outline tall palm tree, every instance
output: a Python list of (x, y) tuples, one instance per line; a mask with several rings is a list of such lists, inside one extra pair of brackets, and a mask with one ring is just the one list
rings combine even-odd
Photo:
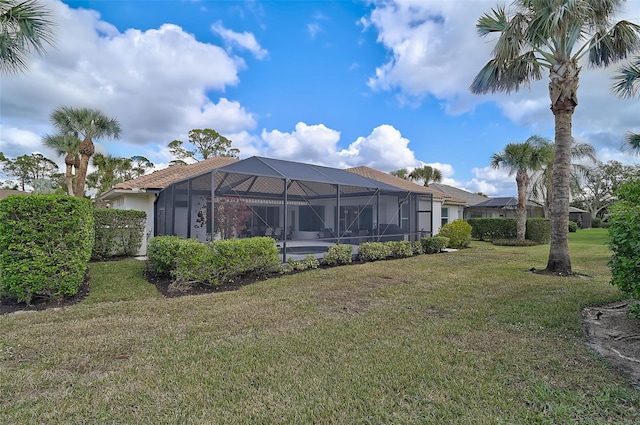
[[(532, 194), (534, 198), (543, 200), (543, 206), (544, 216), (549, 217), (551, 204), (553, 164), (554, 160), (553, 145), (548, 139), (540, 138), (533, 142), (538, 146), (549, 151), (547, 163), (543, 167), (542, 171), (535, 180), (532, 186)], [(571, 175), (572, 187), (579, 187), (579, 178), (585, 175), (589, 167), (574, 161), (586, 159), (594, 163), (596, 162), (596, 152), (594, 147), (588, 143), (576, 143), (575, 140), (571, 145)], [(571, 191), (575, 194), (575, 189)]]
[(516, 178), (518, 197), (518, 201), (516, 210), (517, 232), (517, 240), (525, 240), (527, 214), (526, 207), (527, 189), (531, 176), (530, 174), (541, 169), (548, 159), (549, 154), (549, 150), (532, 142), (535, 136), (522, 143), (511, 143), (506, 145), (504, 151), (494, 154), (491, 161), (491, 167), (496, 169), (500, 168), (504, 168), (508, 170), (510, 175), (516, 174)]
[(588, 55), (588, 64), (595, 67), (605, 67), (632, 54), (638, 48), (640, 37), (640, 26), (625, 20), (612, 24), (612, 17), (623, 0), (514, 0), (508, 13), (504, 6), (497, 7), (480, 17), (476, 26), (480, 37), (498, 32), (499, 36), (492, 53), (493, 57), (480, 71), (470, 86), (472, 93), (502, 92), (509, 93), (543, 77), (542, 71), (546, 69), (549, 73), (549, 93), (555, 121), (555, 154), (552, 177), (551, 242), (546, 272), (568, 276), (572, 272), (568, 243), (568, 219), (569, 213), (571, 148), (572, 136), (572, 116), (578, 103), (577, 94), (580, 70), (579, 61)]
[(65, 179), (68, 195), (73, 196), (74, 194), (73, 181), (73, 169), (78, 169), (80, 161), (79, 154), (79, 149), (80, 139), (71, 135), (59, 134), (57, 135), (46, 135), (43, 139), (43, 144), (48, 147), (55, 150), (58, 155), (64, 155), (64, 160), (66, 168), (65, 173)]
[(53, 22), (50, 18), (51, 12), (35, 0), (0, 0), (0, 73), (14, 73), (27, 70), (27, 56), (32, 50), (40, 54), (44, 53), (46, 44), (53, 46)]
[(429, 187), (428, 186), (430, 182), (434, 182), (438, 183), (442, 181), (442, 175), (441, 171), (436, 168), (426, 165), (415, 169), (408, 175), (409, 179), (416, 181), (418, 180), (422, 180), (425, 187)]
[(104, 137), (118, 139), (121, 133), (121, 128), (119, 122), (114, 118), (110, 118), (100, 111), (96, 109), (87, 108), (59, 107), (52, 113), (51, 118), (52, 123), (62, 132), (66, 134), (72, 134), (82, 139), (82, 141), (79, 145), (80, 162), (76, 177), (76, 185), (74, 191), (75, 196), (80, 197), (84, 196), (85, 183), (89, 161), (95, 150), (93, 139), (102, 138)]
[[(640, 92), (640, 55), (635, 60), (621, 67), (618, 74), (615, 79), (615, 83), (613, 87), (614, 92), (623, 98), (635, 96)], [(624, 139), (623, 149), (631, 151), (637, 155), (640, 154), (640, 134), (631, 132), (628, 132)]]

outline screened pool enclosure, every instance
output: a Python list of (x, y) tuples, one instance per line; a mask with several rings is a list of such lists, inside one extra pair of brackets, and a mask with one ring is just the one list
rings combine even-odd
[(273, 237), (281, 247), (284, 262), (288, 252), (300, 251), (295, 247), (306, 246), (325, 247), (336, 243), (357, 245), (366, 241), (415, 240), (432, 234), (432, 194), (414, 193), (340, 169), (260, 157), (251, 157), (173, 184), (162, 190), (155, 201), (155, 235), (174, 235), (206, 241), (215, 239), (266, 236)]

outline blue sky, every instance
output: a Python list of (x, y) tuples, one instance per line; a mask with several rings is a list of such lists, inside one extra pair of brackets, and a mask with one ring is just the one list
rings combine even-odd
[[(27, 74), (2, 77), (0, 105), (0, 150), (9, 157), (38, 151), (56, 157), (39, 144), (43, 135), (53, 132), (47, 119), (56, 106), (84, 106), (98, 108), (121, 122), (124, 133), (119, 141), (99, 140), (98, 151), (120, 156), (144, 155), (162, 168), (171, 160), (166, 144), (175, 139), (186, 140), (190, 128), (214, 128), (232, 139), (242, 156), (259, 155), (339, 167), (366, 165), (386, 171), (429, 164), (442, 169), (446, 183), (495, 196), (516, 194), (515, 180), (504, 171), (489, 169), (490, 156), (511, 142), (522, 142), (535, 133), (552, 139), (553, 125), (545, 80), (513, 95), (475, 96), (468, 91), (469, 83), (490, 57), (491, 40), (477, 37), (474, 25), (480, 15), (498, 3), (491, 1), (269, 1), (75, 1), (43, 0), (55, 15), (57, 44), (45, 57), (33, 57)], [(629, 164), (638, 160), (619, 150), (625, 131), (640, 131), (640, 99), (619, 100), (608, 91), (615, 68), (595, 71), (585, 66), (581, 76), (580, 103), (574, 117), (574, 137), (595, 145), (600, 160), (616, 159)], [(630, 2), (619, 16), (640, 23), (640, 2)]]

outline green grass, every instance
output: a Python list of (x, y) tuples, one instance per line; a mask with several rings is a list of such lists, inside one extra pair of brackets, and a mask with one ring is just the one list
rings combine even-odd
[(148, 298), (158, 298), (162, 295), (142, 277), (145, 266), (145, 262), (134, 259), (127, 259), (119, 261), (93, 262), (89, 264), (90, 286), (90, 292), (85, 301), (87, 303), (92, 303), (122, 301), (131, 301), (140, 300)]
[(586, 346), (581, 321), (581, 308), (620, 299), (620, 294), (609, 282), (607, 246), (593, 241), (605, 238), (606, 232), (584, 230), (570, 236), (574, 270), (591, 278), (559, 278), (528, 273), (529, 267), (544, 268), (549, 246), (501, 247), (475, 242), (471, 248), (457, 252), (311, 271), (253, 284), (238, 291), (173, 299), (156, 298), (150, 285), (134, 300), (96, 303), (118, 297), (100, 295), (97, 286), (114, 285), (115, 275), (96, 284), (99, 273), (119, 268), (118, 274), (130, 271), (140, 291), (139, 263), (132, 262), (91, 264), (93, 299), (66, 309), (0, 317), (0, 423), (244, 423), (261, 424), (284, 423), (407, 423), (516, 424), (601, 423), (631, 424), (640, 422), (640, 393)]

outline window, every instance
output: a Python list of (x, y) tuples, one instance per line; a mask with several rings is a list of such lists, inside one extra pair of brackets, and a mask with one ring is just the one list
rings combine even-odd
[(254, 206), (250, 208), (253, 210), (252, 221), (252, 226), (261, 226), (274, 228), (279, 226), (279, 207), (270, 207)]
[(401, 204), (400, 225), (401, 229), (405, 232), (409, 232), (409, 203), (405, 202)]
[(442, 208), (441, 211), (441, 225), (444, 225), (448, 223), (449, 221), (449, 209), (447, 208)]
[(299, 206), (299, 231), (318, 231), (325, 228), (324, 217), (324, 206), (316, 206), (313, 205), (309, 206)]

